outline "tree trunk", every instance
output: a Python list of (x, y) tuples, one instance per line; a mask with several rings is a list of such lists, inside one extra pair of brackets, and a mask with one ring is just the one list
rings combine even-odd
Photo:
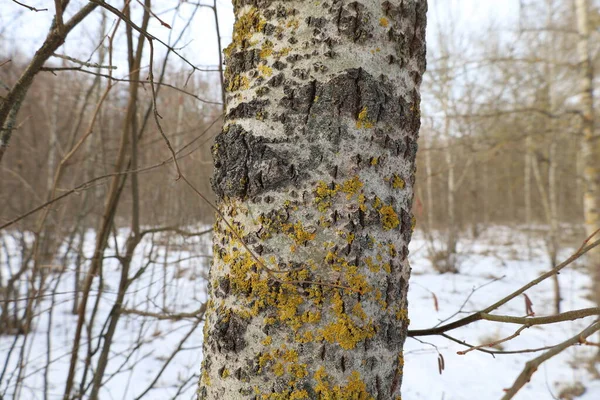
[(432, 150), (434, 142), (430, 139), (429, 149), (425, 152), (426, 174), (427, 200), (427, 231), (431, 234), (434, 228), (434, 211), (433, 188), (433, 173), (431, 155)]
[(411, 212), (420, 111), (419, 87), (425, 67), (426, 0), (345, 2), (336, 0), (317, 5), (306, 1), (238, 0), (234, 2), (236, 19), (232, 44), (225, 50), (227, 101), (225, 124), (214, 145), (215, 173), (212, 185), (220, 200), (214, 236), (214, 261), (211, 269), (204, 342), (204, 358), (199, 388), (199, 399), (336, 399), (399, 398), (403, 363), (402, 349), (408, 324), (406, 298), (410, 269), (406, 258), (414, 222)]
[(532, 162), (533, 156), (532, 152), (533, 144), (531, 135), (528, 135), (525, 143), (526, 150), (525, 151), (525, 160), (524, 164), (525, 168), (524, 175), (524, 192), (525, 214), (525, 221), (527, 237), (528, 258), (530, 261), (533, 257), (531, 238), (534, 232), (533, 225), (531, 201), (532, 197), (531, 192), (531, 182)]
[[(600, 162), (600, 136), (594, 133), (593, 70), (590, 55), (589, 13), (587, 0), (576, 0), (576, 7), (579, 35), (578, 51), (580, 60), (581, 76), (580, 82), (581, 88), (580, 102), (582, 111), (582, 131), (583, 137), (582, 146), (584, 193), (584, 214), (586, 231), (589, 236), (600, 228)], [(596, 300), (600, 305), (600, 249), (595, 249), (589, 253), (588, 258), (594, 282), (593, 284)]]

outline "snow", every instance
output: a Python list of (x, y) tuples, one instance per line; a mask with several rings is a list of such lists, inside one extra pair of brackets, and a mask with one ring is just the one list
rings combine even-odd
[[(412, 275), (409, 294), (410, 329), (429, 328), (452, 316), (454, 320), (490, 305), (549, 269), (543, 240), (539, 237), (528, 239), (522, 231), (494, 226), (477, 239), (461, 238), (459, 249), (461, 274), (438, 275), (432, 268), (427, 256), (428, 245), (423, 235), (417, 231), (411, 245)], [(201, 360), (202, 324), (191, 321), (159, 321), (135, 315), (125, 315), (119, 324), (101, 394), (101, 399), (134, 399), (146, 390), (164, 365), (169, 364), (144, 399), (193, 399)], [(500, 399), (528, 361), (541, 353), (535, 353), (493, 356), (475, 351), (462, 355), (456, 354), (465, 347), (440, 337), (420, 337), (420, 341), (409, 338), (406, 343), (403, 388), (403, 400), (449, 400)], [(144, 266), (149, 254), (153, 260), (139, 280), (130, 287), (126, 299), (126, 308), (154, 312), (189, 312), (197, 309), (206, 298), (205, 279), (211, 246), (209, 236), (182, 239), (175, 236), (154, 235), (154, 246), (150, 234), (141, 244), (132, 265), (132, 273)], [(48, 338), (51, 342), (48, 399), (62, 399), (76, 317), (71, 313), (74, 270), (74, 258), (64, 260), (65, 274), (49, 274), (48, 287), (57, 292), (54, 311), (50, 314), (51, 296), (40, 302), (35, 330), (27, 339), (25, 354), (29, 361), (24, 373), (25, 383), (20, 394), (20, 399), (44, 399), (44, 379)], [(596, 400), (600, 398), (600, 381), (594, 381), (586, 370), (585, 357), (595, 350), (578, 345), (547, 361), (515, 398), (521, 400), (556, 399), (562, 387), (581, 381), (587, 390), (578, 400)], [(502, 345), (504, 350), (535, 348), (559, 343), (573, 336), (590, 324), (594, 317), (582, 320), (526, 329), (515, 339)], [(591, 283), (579, 262), (560, 273), (564, 311), (594, 306), (586, 297)], [(453, 337), (474, 344), (481, 344), (513, 334), (520, 326), (481, 321), (450, 332)], [(105, 262), (104, 293), (100, 300), (93, 336), (97, 339), (114, 300), (120, 277), (117, 259), (107, 258)], [(553, 283), (549, 280), (527, 291), (537, 316), (552, 314)], [(0, 265), (3, 274), (18, 265), (20, 248), (17, 240), (5, 233), (1, 236)], [(23, 340), (21, 335), (10, 357), (7, 372), (0, 383), (0, 398), (15, 399), (16, 363)], [(520, 295), (495, 313), (504, 315), (525, 316), (524, 297)], [(0, 336), (0, 373), (14, 341), (14, 336)], [(84, 242), (85, 255), (92, 256), (95, 235), (89, 231)], [(438, 350), (445, 360), (445, 370), (440, 374), (438, 370)], [(561, 253), (561, 261), (574, 252), (575, 248), (565, 248)], [(127, 231), (119, 231), (117, 242), (123, 247)], [(88, 308), (89, 313), (98, 293), (97, 281)], [(88, 339), (84, 336), (80, 360), (88, 350)], [(526, 245), (529, 241), (533, 246), (531, 260)], [(109, 253), (114, 253), (114, 242), (111, 237)], [(52, 328), (48, 336), (48, 322), (52, 314)], [(171, 355), (180, 345), (182, 349), (169, 361)], [(434, 293), (437, 299), (438, 311), (435, 306)]]
[[(439, 275), (432, 269), (427, 257), (427, 247), (422, 235), (417, 234), (411, 245), (411, 256), (413, 272), (409, 294), (410, 329), (428, 328), (456, 313), (471, 293), (463, 312), (451, 320), (455, 320), (491, 305), (548, 270), (549, 264), (542, 239), (532, 239), (533, 257), (528, 260), (527, 237), (517, 231), (495, 227), (476, 240), (462, 239), (459, 248), (461, 255), (461, 273), (456, 275)], [(456, 353), (465, 347), (440, 337), (421, 337), (427, 344), (408, 338), (405, 347), (405, 366), (403, 382), (403, 400), (429, 399), (438, 400), (501, 399), (505, 388), (510, 388), (527, 361), (541, 354), (536, 353), (493, 356), (475, 351), (462, 356)], [(573, 347), (543, 364), (530, 381), (514, 398), (521, 400), (534, 400), (558, 398), (559, 390), (580, 380), (588, 390), (579, 400), (596, 400), (600, 398), (600, 381), (593, 381), (586, 370), (585, 357), (594, 349), (579, 347)], [(593, 322), (594, 316), (583, 320), (552, 325), (535, 326), (525, 330), (516, 338), (502, 345), (504, 351), (534, 348), (557, 344), (574, 336)], [(563, 294), (562, 310), (566, 311), (595, 306), (585, 298), (589, 291), (590, 281), (580, 264), (564, 269), (559, 276)], [(512, 335), (521, 326), (480, 321), (448, 333), (453, 337), (476, 345), (486, 343)], [(553, 308), (553, 282), (549, 279), (525, 292), (531, 299), (536, 316), (551, 315)], [(525, 316), (524, 296), (519, 296), (499, 309), (495, 314), (502, 315)], [(445, 369), (440, 376), (437, 363), (438, 351), (444, 356)], [(562, 251), (560, 259), (564, 260), (577, 249), (569, 248)], [(437, 296), (440, 311), (435, 310), (432, 292)]]

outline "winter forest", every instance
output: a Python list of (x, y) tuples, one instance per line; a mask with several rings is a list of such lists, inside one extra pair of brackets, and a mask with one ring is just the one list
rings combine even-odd
[(600, 71), (600, 0), (0, 0), (0, 400), (136, 400), (140, 399), (251, 400), (600, 400)]

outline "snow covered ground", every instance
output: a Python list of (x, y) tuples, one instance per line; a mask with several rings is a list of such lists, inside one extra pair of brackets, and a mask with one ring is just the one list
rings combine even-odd
[[(411, 329), (428, 328), (453, 315), (463, 306), (463, 311), (455, 319), (493, 303), (549, 269), (542, 239), (530, 239), (534, 249), (529, 260), (526, 236), (518, 231), (496, 227), (488, 229), (478, 240), (460, 239), (460, 275), (439, 275), (432, 268), (427, 256), (427, 243), (417, 231), (411, 247), (412, 276), (409, 293)], [(201, 358), (202, 325), (193, 320), (163, 321), (136, 315), (126, 315), (121, 321), (111, 353), (112, 360), (107, 371), (101, 399), (135, 399), (145, 392), (148, 399), (193, 399)], [(510, 387), (526, 362), (540, 353), (492, 356), (474, 351), (464, 355), (456, 355), (463, 347), (440, 337), (422, 337), (422, 342), (408, 338), (405, 348), (404, 400), (450, 400), (501, 399), (504, 388)], [(161, 239), (160, 244), (153, 246), (149, 236), (140, 247), (133, 270), (143, 267), (142, 258), (153, 259), (142, 276), (128, 291), (125, 307), (148, 312), (190, 312), (197, 309), (206, 296), (205, 277), (210, 247), (210, 238), (170, 239)], [(21, 378), (24, 382), (19, 394), (22, 400), (43, 399), (46, 390), (48, 399), (61, 399), (76, 318), (71, 312), (74, 273), (70, 265), (64, 274), (52, 276), (48, 286), (58, 294), (51, 314), (51, 297), (41, 303), (34, 333), (28, 336), (23, 355), (29, 360)], [(516, 397), (521, 400), (555, 399), (563, 387), (579, 381), (587, 388), (580, 400), (600, 400), (600, 381), (593, 381), (586, 371), (584, 359), (591, 349), (576, 346), (545, 363)], [(502, 345), (505, 351), (557, 344), (573, 336), (592, 322), (593, 318), (583, 320), (527, 329), (517, 338)], [(593, 306), (585, 297), (590, 283), (585, 274), (574, 265), (559, 275), (564, 299), (562, 304), (564, 311)], [(16, 363), (24, 338), (19, 336), (15, 347), (13, 336), (0, 336), (0, 374), (8, 356), (8, 367), (0, 382), (0, 398), (13, 399), (17, 374)], [(486, 343), (513, 334), (519, 326), (481, 321), (450, 333), (455, 337), (473, 344)], [(92, 336), (97, 339), (114, 300), (119, 278), (118, 262), (110, 258), (105, 267), (104, 293), (99, 302), (97, 320)], [(537, 316), (550, 314), (552, 309), (552, 285), (549, 281), (527, 291)], [(0, 252), (0, 266), (5, 269), (17, 259), (18, 245), (5, 235), (5, 245)], [(498, 311), (504, 315), (525, 316), (524, 297), (519, 296)], [(86, 238), (84, 249), (89, 256), (93, 248), (93, 234)], [(445, 369), (440, 376), (437, 363), (438, 351), (444, 356)], [(575, 250), (571, 248), (562, 250), (561, 261)], [(86, 336), (80, 358), (89, 350)], [(436, 311), (433, 293), (439, 306)], [(7, 248), (13, 254), (7, 259)], [(95, 338), (91, 350), (98, 345)]]
[[(528, 258), (527, 237), (522, 233), (504, 228), (489, 228), (478, 240), (461, 239), (459, 248), (461, 266), (459, 275), (439, 275), (432, 269), (427, 257), (426, 243), (418, 232), (412, 243), (411, 257), (413, 272), (409, 294), (409, 313), (412, 329), (428, 328), (456, 313), (471, 293), (473, 293), (464, 306), (465, 312), (478, 311), (496, 302), (549, 269), (549, 265), (543, 240), (530, 238), (533, 248), (532, 260)], [(408, 338), (405, 347), (405, 373), (403, 383), (403, 400), (447, 400), (500, 399), (505, 388), (510, 388), (527, 361), (541, 354), (537, 353), (493, 356), (475, 351), (462, 356), (456, 353), (465, 347), (440, 337), (422, 337), (430, 345)], [(538, 400), (558, 398), (562, 388), (580, 381), (587, 389), (581, 400), (600, 400), (600, 381), (593, 381), (586, 371), (585, 357), (593, 348), (573, 347), (545, 363), (515, 398), (521, 400)], [(582, 320), (526, 329), (515, 339), (502, 344), (502, 350), (515, 350), (541, 347), (556, 344), (572, 337), (594, 321), (593, 317)], [(562, 311), (594, 306), (585, 297), (589, 291), (590, 281), (577, 265), (561, 271), (560, 282), (563, 292)], [(520, 326), (481, 321), (449, 333), (454, 337), (476, 345), (486, 343), (512, 335)], [(536, 316), (553, 314), (553, 290), (551, 278), (526, 292), (531, 299)], [(501, 308), (496, 314), (519, 316), (525, 316), (524, 296), (519, 296)], [(445, 370), (439, 375), (437, 360), (437, 349), (444, 356)], [(569, 248), (561, 252), (561, 262), (577, 249)], [(438, 299), (439, 311), (435, 310), (432, 291)], [(464, 312), (456, 316), (453, 320), (466, 316)]]

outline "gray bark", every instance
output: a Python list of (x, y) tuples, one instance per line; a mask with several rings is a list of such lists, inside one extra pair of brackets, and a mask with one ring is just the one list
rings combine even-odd
[(308, 2), (304, 1), (238, 0), (234, 1), (236, 20), (232, 44), (225, 50), (227, 101), (225, 125), (213, 148), (215, 167), (213, 187), (219, 199), (205, 328), (204, 357), (198, 393), (200, 399), (396, 399), (400, 396), (403, 362), (402, 349), (407, 329), (408, 247), (414, 223), (411, 211), (420, 115), (419, 87), (425, 67), (426, 0)]
[[(594, 132), (594, 107), (593, 84), (594, 76), (590, 53), (589, 3), (587, 0), (576, 0), (576, 11), (579, 35), (578, 50), (580, 61), (580, 81), (581, 91), (580, 100), (582, 115), (582, 131), (583, 137), (581, 153), (583, 166), (584, 213), (586, 233), (591, 236), (596, 230), (600, 229), (600, 162), (600, 136)], [(589, 253), (588, 257), (594, 282), (596, 300), (600, 305), (600, 249), (595, 249)]]

